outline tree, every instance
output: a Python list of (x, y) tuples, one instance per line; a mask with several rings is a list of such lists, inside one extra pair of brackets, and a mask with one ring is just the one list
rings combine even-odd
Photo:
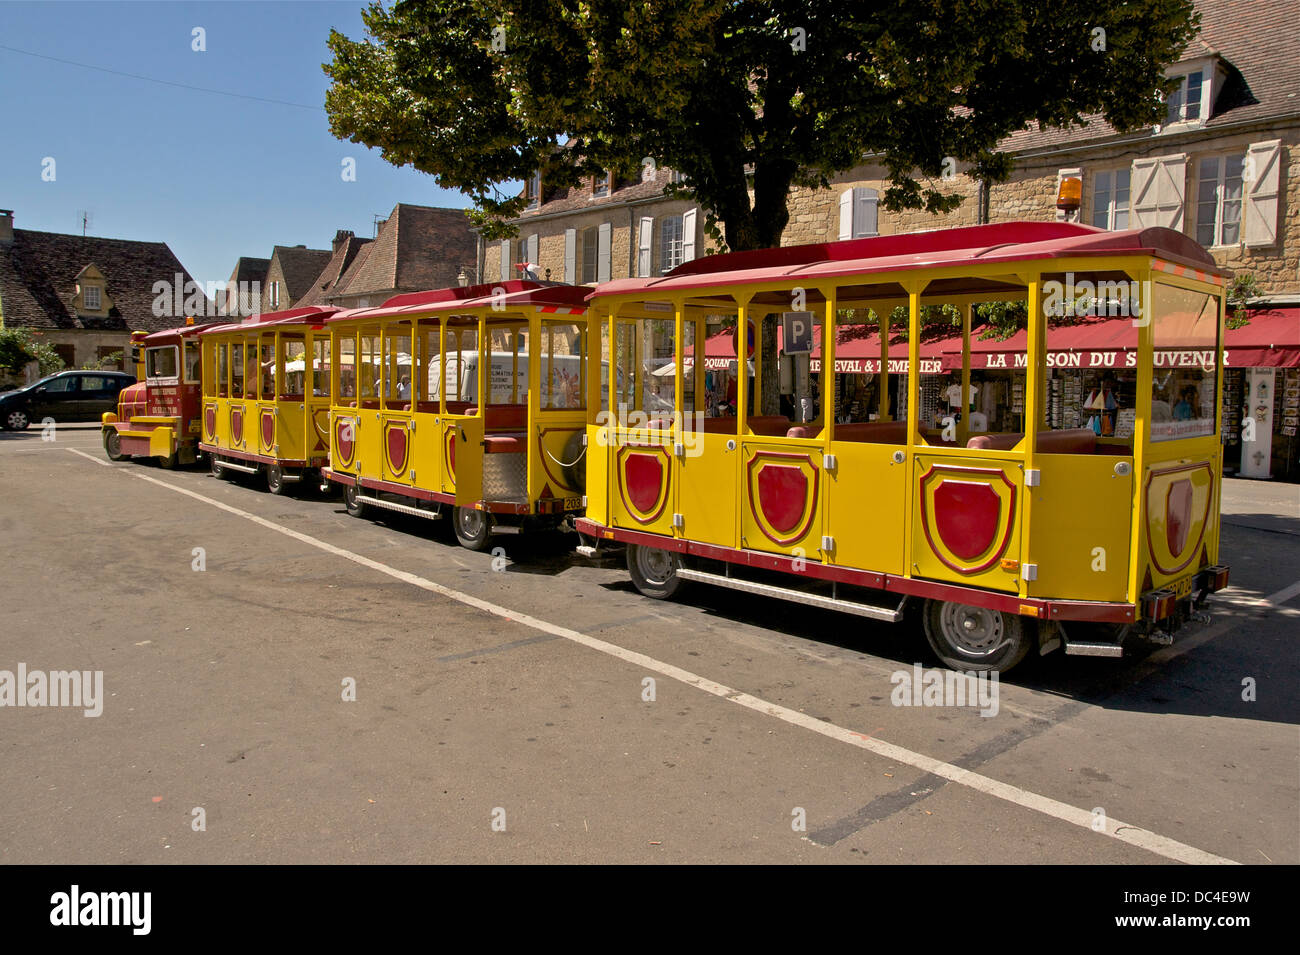
[(411, 165), (473, 198), (475, 220), (488, 238), (510, 236), (525, 199), (501, 191), (502, 184), (525, 179), (540, 168), (546, 184), (560, 188), (607, 168), (631, 177), (646, 157), (686, 175), (686, 194), (708, 211), (711, 235), (732, 251), (778, 246), (789, 217), (787, 202), (791, 186), (827, 187), (831, 177), (874, 155), (890, 175), (883, 207), (948, 212), (962, 200), (944, 189), (943, 178), (958, 168), (976, 178), (999, 182), (1010, 173), (1010, 157), (998, 151), (999, 141), (1033, 121), (1050, 128), (1077, 125), (1098, 113), (1123, 132), (1160, 121), (1160, 95), (1174, 86), (1163, 74), (1196, 31), (1192, 0), (895, 0), (846, 4), (797, 0), (401, 0), (388, 10), (375, 3), (362, 14), (370, 39), (357, 42), (331, 30), (327, 110), (334, 135), (377, 148), (394, 165)]
[(55, 373), (64, 367), (64, 362), (51, 345), (45, 342), (36, 342), (28, 328), (0, 328), (0, 370), (6, 371), (12, 374), (20, 374), (25, 366), (32, 361), (37, 361), (40, 375), (45, 376)]

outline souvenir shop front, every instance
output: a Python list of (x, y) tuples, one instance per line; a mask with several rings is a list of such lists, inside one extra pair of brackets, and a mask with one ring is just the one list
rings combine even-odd
[[(1225, 332), (1222, 434), (1225, 447), (1224, 470), (1229, 476), (1300, 481), (1300, 307), (1254, 312), (1248, 325)], [(1088, 318), (1066, 325), (1048, 324), (1046, 345), (1048, 409), (1048, 426), (1053, 429), (1090, 427), (1101, 437), (1129, 438), (1133, 435), (1136, 401), (1136, 331), (1128, 318)], [(989, 431), (1022, 431), (1027, 334), (1022, 330), (1004, 341), (972, 341), (971, 354), (972, 411), (987, 418)], [(1151, 414), (1152, 428), (1176, 431), (1207, 419), (1216, 399), (1214, 378), (1196, 373), (1213, 357), (1203, 349), (1156, 350)], [(953, 383), (960, 379), (960, 345), (943, 356), (943, 368)]]

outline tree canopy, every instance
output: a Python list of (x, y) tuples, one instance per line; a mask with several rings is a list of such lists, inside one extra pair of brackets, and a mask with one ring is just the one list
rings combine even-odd
[(1009, 157), (997, 150), (1000, 140), (1031, 123), (1065, 128), (1098, 113), (1122, 131), (1153, 124), (1161, 118), (1160, 94), (1173, 86), (1163, 75), (1196, 31), (1192, 0), (879, 0), (850, 3), (797, 0), (401, 0), (390, 8), (374, 3), (362, 13), (368, 37), (359, 41), (331, 31), (327, 110), (333, 134), (377, 148), (391, 164), (413, 166), (473, 198), (476, 221), (488, 237), (510, 236), (525, 199), (501, 191), (502, 184), (526, 179), (539, 167), (550, 189), (608, 169), (632, 178), (646, 157), (688, 177), (682, 193), (694, 197), (721, 227), (727, 249), (777, 246), (789, 218), (787, 202), (791, 186), (825, 187), (831, 177), (872, 157), (888, 171), (884, 208), (947, 211), (961, 201), (943, 187), (956, 165), (976, 178), (1000, 181), (1009, 173)]

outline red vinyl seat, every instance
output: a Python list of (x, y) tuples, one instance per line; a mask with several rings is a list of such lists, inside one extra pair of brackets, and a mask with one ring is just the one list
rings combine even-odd
[[(1037, 449), (1040, 453), (1051, 454), (1092, 454), (1096, 449), (1096, 434), (1089, 428), (1067, 429), (1069, 430), (1039, 431), (1037, 438)], [(1011, 450), (1024, 438), (1023, 432), (1009, 434), (983, 434), (972, 437), (967, 443), (968, 448), (992, 450)]]

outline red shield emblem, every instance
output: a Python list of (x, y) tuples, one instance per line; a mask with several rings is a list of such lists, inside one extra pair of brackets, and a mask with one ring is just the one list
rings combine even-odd
[(408, 432), (405, 422), (391, 422), (387, 425), (385, 436), (389, 467), (396, 476), (402, 474), (406, 468), (408, 449)]
[(940, 538), (952, 553), (964, 561), (970, 561), (987, 552), (993, 544), (1000, 527), (1001, 501), (996, 492), (986, 483), (944, 480), (933, 492), (936, 529)]
[(456, 440), (457, 430), (454, 426), (448, 428), (446, 435), (446, 449), (448, 472), (453, 484), (455, 480), (456, 456)]
[(934, 465), (921, 477), (919, 502), (922, 531), (930, 551), (944, 567), (963, 575), (979, 574), (994, 567), (1007, 551), (1015, 524), (1016, 488), (1002, 469), (943, 465)]
[(230, 413), (232, 442), (233, 444), (243, 444), (243, 410), (242, 406), (233, 406)]
[(801, 469), (791, 466), (770, 464), (761, 468), (757, 477), (759, 507), (771, 528), (782, 534), (788, 534), (795, 530), (804, 514), (808, 485), (807, 479)]
[(792, 546), (808, 535), (817, 515), (820, 471), (812, 456), (807, 454), (759, 450), (749, 459), (747, 467), (748, 514), (741, 529), (750, 546), (767, 546), (759, 541), (754, 532), (781, 548)]
[(1181, 557), (1185, 549), (1191, 523), (1193, 495), (1193, 489), (1191, 481), (1185, 478), (1172, 482), (1167, 497), (1166, 526), (1166, 537), (1170, 553), (1176, 557)]
[(275, 424), (275, 417), (273, 412), (269, 411), (263, 411), (261, 417), (260, 423), (261, 427), (261, 435), (263, 446), (268, 449), (272, 448), (274, 444)]
[(648, 525), (657, 520), (665, 510), (669, 497), (669, 461), (667, 448), (655, 446), (626, 446), (619, 451), (617, 470), (621, 500), (628, 515), (639, 523)]
[(215, 425), (216, 411), (215, 406), (206, 406), (204, 414), (205, 433), (210, 440), (215, 438)]
[(340, 464), (347, 465), (351, 463), (353, 457), (355, 444), (354, 425), (351, 418), (338, 418), (335, 425), (337, 446), (340, 457)]

